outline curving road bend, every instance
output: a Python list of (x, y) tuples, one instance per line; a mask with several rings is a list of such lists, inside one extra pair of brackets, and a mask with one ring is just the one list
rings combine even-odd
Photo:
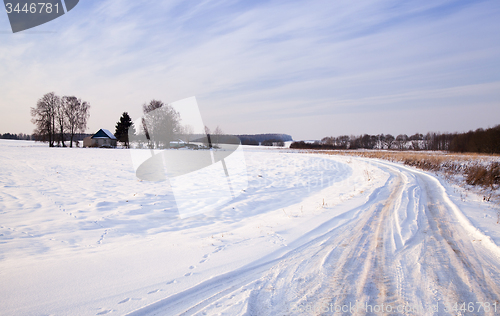
[(378, 161), (370, 162), (390, 174), (386, 183), (372, 192), (366, 203), (341, 215), (343, 223), (338, 226), (338, 218), (324, 224), (332, 226), (326, 233), (276, 259), (252, 265), (214, 278), (186, 291), (164, 299), (130, 314), (135, 315), (368, 315), (500, 315), (500, 248), (474, 228), (451, 201), (439, 181), (431, 175), (393, 163)]

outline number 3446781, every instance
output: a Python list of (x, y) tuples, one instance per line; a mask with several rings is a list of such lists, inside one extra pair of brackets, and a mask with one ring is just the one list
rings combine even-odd
[(59, 4), (45, 3), (29, 3), (31, 4), (26, 3), (22, 7), (18, 2), (15, 6), (11, 3), (6, 3), (6, 9), (7, 13), (27, 13), (36, 14), (36, 13), (40, 14), (45, 13), (50, 14), (54, 12), (59, 14)]

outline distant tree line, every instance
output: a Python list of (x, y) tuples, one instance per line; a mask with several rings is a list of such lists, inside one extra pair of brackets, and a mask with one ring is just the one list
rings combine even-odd
[[(20, 134), (5, 133), (4, 134), (0, 134), (0, 139), (21, 140), (32, 140), (37, 141), (37, 135), (33, 134), (32, 135), (28, 134), (18, 133)], [(86, 136), (91, 136), (91, 134), (83, 133), (78, 133), (74, 135), (74, 141), (79, 141), (83, 140)], [(69, 134), (65, 134), (65, 138), (69, 140)]]
[(243, 145), (253, 145), (257, 146), (260, 144), (266, 146), (270, 146), (274, 145), (279, 146), (283, 146), (285, 141), (292, 141), (292, 136), (285, 134), (258, 134), (254, 135), (234, 135), (238, 137)]
[(36, 106), (31, 108), (32, 121), (36, 126), (34, 133), (35, 140), (44, 142), (48, 142), (50, 147), (61, 146), (66, 147), (65, 141), (69, 140), (72, 148), (76, 133), (83, 133), (86, 128), (88, 119), (90, 115), (89, 111), (90, 107), (89, 103), (74, 96), (67, 96), (59, 97), (53, 91), (46, 94), (38, 100)]
[(19, 140), (34, 140), (33, 136), (31, 135), (21, 133), (19, 134), (3, 133), (5, 134), (0, 134), (0, 139), (4, 139)]
[(293, 142), (290, 146), (290, 148), (297, 149), (307, 149), (326, 150), (343, 149), (347, 149), (347, 146), (341, 145), (325, 144), (317, 141), (312, 143), (308, 142), (300, 141), (296, 142)]
[[(281, 134), (268, 134), (246, 135), (240, 135), (224, 134), (218, 126), (213, 132), (206, 128), (205, 129), (206, 134), (210, 134), (214, 140), (212, 140), (215, 144), (234, 143), (235, 137), (239, 139), (242, 145), (265, 146), (284, 146), (284, 141), (291, 141), (292, 139), (291, 135)], [(206, 139), (206, 135), (200, 134), (193, 134), (193, 142), (201, 142)]]
[(489, 153), (500, 153), (500, 125), (494, 126), (496, 127), (485, 129), (478, 129), (475, 131), (470, 131), (466, 133), (456, 134), (453, 138), (450, 143), (450, 151), (459, 152), (466, 152)]
[(368, 135), (350, 136), (346, 135), (335, 137), (324, 137), (321, 141), (317, 141), (312, 143), (300, 142), (295, 142), (291, 144), (290, 148), (309, 149), (380, 149), (403, 150), (428, 150), (435, 151), (440, 150), (454, 152), (500, 153), (500, 124), (492, 128), (475, 130), (464, 133), (428, 133), (425, 135), (419, 133), (409, 136), (405, 134), (400, 134), (395, 137), (390, 134)]
[(269, 139), (262, 142), (261, 143), (262, 146), (274, 146), (283, 147), (284, 145), (284, 141), (280, 139)]

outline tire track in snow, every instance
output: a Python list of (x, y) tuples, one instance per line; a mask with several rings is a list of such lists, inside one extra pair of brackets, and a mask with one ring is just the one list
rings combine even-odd
[[(426, 212), (428, 216), (429, 224), (433, 234), (431, 238), (435, 245), (426, 249), (432, 261), (438, 268), (428, 271), (428, 275), (437, 288), (441, 289), (443, 302), (495, 302), (500, 303), (500, 285), (498, 257), (485, 248), (479, 243), (475, 243), (473, 238), (452, 214), (449, 206), (433, 192), (439, 192), (433, 182), (423, 180), (424, 175), (420, 175), (427, 198), (427, 207)], [(482, 313), (477, 312), (473, 315), (495, 315), (494, 311), (489, 313), (483, 311)], [(440, 253), (437, 257), (432, 255)]]
[[(398, 290), (397, 267), (393, 266), (394, 259), (392, 255), (394, 248), (390, 243), (393, 239), (386, 238), (386, 233), (391, 231), (388, 225), (390, 212), (394, 208), (403, 192), (402, 177), (396, 174), (390, 178), (384, 190), (384, 199), (370, 205), (368, 209), (357, 223), (343, 234), (338, 235), (336, 239), (341, 240), (345, 246), (335, 263), (331, 263), (336, 267), (327, 273), (332, 276), (335, 282), (328, 282), (328, 278), (321, 279), (317, 282), (326, 282), (328, 290), (308, 301), (303, 302), (304, 307), (318, 301), (322, 302), (318, 306), (349, 306), (362, 303), (372, 305), (391, 304), (396, 305), (402, 303)], [(357, 309), (353, 309), (353, 315), (364, 314)], [(335, 243), (331, 243), (328, 247), (335, 247)]]
[[(318, 308), (306, 312), (293, 308), (297, 306), (320, 307), (361, 303), (373, 306), (417, 306), (425, 310), (418, 312), (384, 313), (388, 315), (494, 315), (494, 312), (476, 311), (470, 314), (459, 311), (444, 312), (445, 303), (480, 302), (500, 303), (500, 268), (499, 257), (490, 244), (483, 244), (465, 225), (439, 183), (435, 178), (425, 173), (387, 162), (375, 162), (381, 168), (391, 174), (385, 186), (375, 190), (365, 204), (339, 216), (344, 218), (343, 224), (338, 224), (341, 218), (335, 218), (324, 224), (331, 228), (323, 234), (277, 259), (239, 269), (204, 282), (190, 289), (159, 301), (129, 315), (160, 315), (167, 310), (169, 315), (326, 315), (330, 314)], [(367, 310), (361, 309), (353, 312), (336, 313), (346, 315), (375, 315)], [(439, 308), (438, 313), (428, 310), (436, 303)]]
[[(326, 248), (324, 245), (332, 241), (340, 229), (347, 234), (352, 230), (352, 226), (356, 224), (359, 217), (372, 203), (380, 198), (381, 191), (379, 187), (370, 196), (365, 204), (335, 217), (320, 226), (333, 227), (324, 234), (296, 248), (279, 258), (255, 264), (250, 264), (240, 269), (213, 278), (185, 291), (163, 299), (133, 312), (127, 315), (162, 315), (166, 313), (170, 315), (192, 315), (205, 314), (205, 309), (218, 308), (225, 305), (220, 303), (230, 300), (239, 300), (245, 304), (228, 304), (230, 308), (224, 313), (228, 315), (236, 314), (259, 315), (274, 314), (260, 302), (259, 291), (272, 296), (288, 283), (282, 281), (285, 275), (295, 280), (294, 275), (312, 270), (310, 265), (317, 266), (317, 260), (325, 262), (324, 258), (332, 254), (328, 252), (324, 253)], [(301, 279), (303, 285), (311, 284), (311, 276), (308, 275)], [(305, 256), (312, 259), (302, 260), (305, 249), (309, 253)], [(274, 278), (268, 273), (278, 273)], [(278, 285), (273, 285), (272, 282), (278, 282)], [(280, 303), (286, 300), (276, 300)], [(186, 308), (186, 304), (192, 307)]]
[[(404, 304), (423, 308), (426, 313), (430, 313), (431, 306), (438, 306), (438, 315), (458, 315), (465, 314), (460, 311), (452, 311), (448, 314), (445, 310), (445, 304), (466, 303), (472, 302), (475, 306), (474, 315), (495, 315), (493, 311), (487, 312), (478, 310), (477, 302), (499, 303), (500, 295), (500, 280), (498, 276), (500, 271), (499, 258), (489, 245), (485, 247), (480, 243), (474, 243), (474, 238), (456, 215), (456, 206), (451, 203), (440, 183), (430, 175), (403, 167), (396, 166), (396, 171), (407, 176), (410, 181), (406, 184), (408, 193), (419, 188), (419, 195), (412, 198), (413, 202), (408, 204), (406, 215), (402, 220), (416, 223), (417, 228), (411, 234), (411, 238), (404, 239), (404, 245), (402, 249), (394, 249), (395, 267), (402, 266), (403, 274), (399, 273), (400, 295), (399, 301)], [(401, 214), (401, 210), (395, 209), (393, 214)], [(384, 163), (385, 167), (395, 165)]]

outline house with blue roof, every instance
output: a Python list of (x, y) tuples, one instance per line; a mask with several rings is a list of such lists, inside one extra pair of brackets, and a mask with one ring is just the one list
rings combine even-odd
[(93, 135), (88, 137), (83, 140), (83, 147), (96, 147), (115, 148), (117, 145), (117, 139), (109, 130), (105, 129), (101, 129)]

